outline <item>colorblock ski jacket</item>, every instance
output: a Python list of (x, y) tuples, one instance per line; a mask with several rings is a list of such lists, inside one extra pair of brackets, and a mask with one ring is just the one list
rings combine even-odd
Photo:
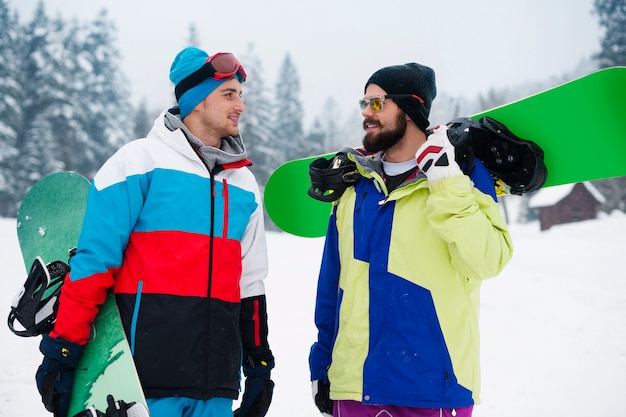
[(469, 176), (460, 175), (429, 183), (422, 172), (388, 194), (383, 178), (380, 156), (364, 157), (355, 152), (350, 154), (363, 176), (353, 187), (349, 187), (334, 206), (326, 238), (318, 285), (315, 315), (318, 337), (310, 352), (311, 380), (330, 380), (331, 399), (358, 401), (362, 403), (434, 408), (458, 408), (478, 403), (480, 387), (478, 315), (479, 311), (479, 290), (483, 280), (498, 274), (509, 261), (513, 250), (510, 236), (494, 199), (476, 188)]
[[(237, 398), (242, 357), (242, 336), (240, 332), (240, 301), (252, 297), (264, 297), (264, 279), (267, 274), (267, 254), (261, 198), (256, 181), (249, 170), (244, 147), (239, 137), (223, 137), (221, 149), (202, 147), (198, 139), (192, 137), (178, 117), (169, 110), (159, 116), (147, 137), (126, 144), (104, 164), (95, 177), (89, 193), (84, 223), (76, 254), (71, 260), (71, 272), (63, 287), (57, 321), (52, 335), (82, 344), (87, 342), (91, 324), (109, 289), (113, 288), (143, 388), (147, 398), (179, 396), (201, 399), (216, 397)], [(264, 305), (264, 299), (254, 303), (250, 306)], [(189, 142), (199, 142), (197, 151)]]

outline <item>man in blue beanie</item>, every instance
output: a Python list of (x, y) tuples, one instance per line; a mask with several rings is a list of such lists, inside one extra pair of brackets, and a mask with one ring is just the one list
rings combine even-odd
[(239, 120), (245, 108), (241, 95), (246, 73), (239, 61), (230, 53), (217, 53), (211, 56), (199, 49), (188, 46), (176, 56), (169, 71), (179, 105), (160, 113), (147, 137), (133, 141), (124, 146), (101, 167), (91, 185), (83, 227), (76, 254), (71, 260), (71, 271), (63, 284), (55, 327), (39, 346), (45, 358), (37, 373), (37, 383), (47, 409), (59, 417), (67, 417), (74, 370), (89, 336), (91, 324), (111, 287), (115, 293), (121, 316), (152, 417), (233, 417), (232, 405), (240, 390), (241, 367), (245, 376), (245, 387), (241, 407), (234, 412), (236, 417), (264, 417), (270, 404), (274, 385), (269, 376), (275, 362), (267, 340), (268, 330), (264, 282), (268, 268), (262, 201), (239, 131)]
[(328, 165), (353, 164), (360, 176), (334, 202), (320, 269), (315, 314), (318, 337), (311, 349), (309, 359), (314, 401), (321, 413), (327, 416), (356, 417), (392, 416), (397, 417), (470, 417), (480, 397), (479, 341), (478, 320), (480, 287), (483, 280), (496, 275), (505, 267), (513, 252), (511, 237), (493, 195), (493, 181), (481, 190), (475, 180), (479, 170), (487, 170), (477, 163), (470, 174), (465, 176), (455, 158), (455, 150), (448, 137), (446, 125), (429, 130), (429, 112), (436, 93), (434, 70), (416, 62), (379, 69), (367, 80), (360, 104), (364, 130), (363, 151), (345, 149)]

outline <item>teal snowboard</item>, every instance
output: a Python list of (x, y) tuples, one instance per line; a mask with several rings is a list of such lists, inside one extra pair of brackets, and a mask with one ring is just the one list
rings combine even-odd
[[(476, 120), (486, 115), (503, 124), (519, 137), (535, 142), (543, 149), (548, 175), (544, 187), (613, 177), (626, 176), (626, 130), (624, 126), (624, 116), (626, 112), (626, 67), (614, 67), (595, 72), (586, 76), (528, 97), (472, 116)], [(310, 197), (307, 192), (311, 185), (308, 170), (310, 163), (320, 157), (330, 158), (334, 153), (290, 161), (280, 166), (270, 177), (264, 190), (264, 203), (269, 216), (278, 227), (287, 232), (301, 237), (320, 237), (325, 235), (332, 204), (318, 201)]]
[[(46, 264), (58, 260), (67, 262), (69, 249), (77, 245), (83, 221), (90, 181), (75, 172), (59, 172), (50, 175), (37, 182), (27, 193), (18, 211), (17, 222), (18, 238), (27, 274), (36, 256), (41, 257)], [(69, 417), (90, 407), (103, 411), (107, 409), (107, 395), (111, 394), (117, 400), (122, 400), (127, 403), (134, 402), (145, 405), (145, 400), (122, 325), (114, 296), (110, 294), (92, 326), (92, 332), (76, 372)]]

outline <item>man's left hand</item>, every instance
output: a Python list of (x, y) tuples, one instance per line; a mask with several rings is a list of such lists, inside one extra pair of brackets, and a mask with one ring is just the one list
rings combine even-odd
[(234, 411), (234, 417), (264, 417), (268, 410), (272, 399), (274, 383), (270, 378), (270, 372), (274, 365), (274, 361), (270, 351), (269, 356), (273, 359), (263, 360), (254, 360), (252, 364), (244, 364), (244, 375), (246, 376), (244, 393), (240, 408)]

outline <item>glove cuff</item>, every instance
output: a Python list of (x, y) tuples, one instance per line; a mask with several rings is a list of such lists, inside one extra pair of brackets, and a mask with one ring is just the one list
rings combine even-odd
[(243, 365), (244, 375), (247, 377), (263, 377), (269, 380), (271, 368), (272, 370), (275, 365), (274, 358), (271, 350), (266, 350), (262, 351), (252, 351), (244, 352), (244, 360)]
[(53, 338), (48, 335), (44, 335), (40, 345), (40, 351), (45, 357), (56, 360), (61, 365), (68, 368), (76, 368), (84, 349), (84, 345), (80, 345), (60, 338)]

